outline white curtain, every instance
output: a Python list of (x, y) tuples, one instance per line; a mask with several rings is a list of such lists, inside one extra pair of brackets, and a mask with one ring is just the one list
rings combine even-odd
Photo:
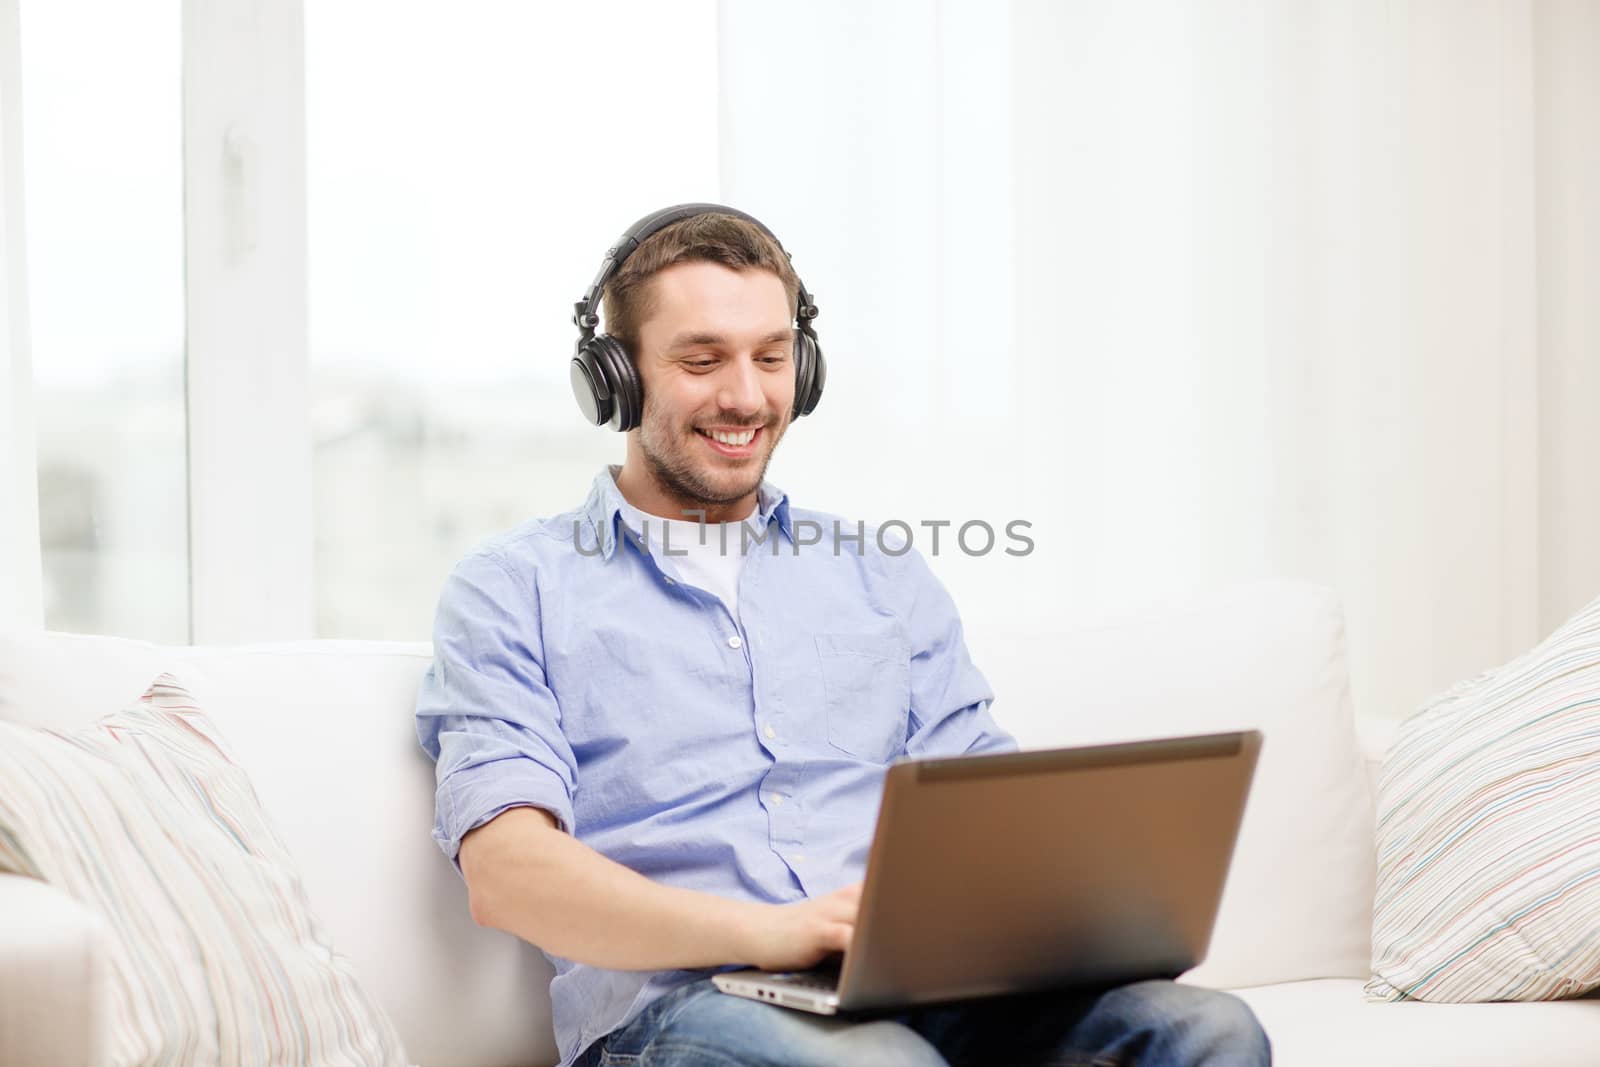
[(804, 19), (752, 0), (724, 0), (721, 19), (724, 196), (769, 220), (818, 294), (831, 383), (822, 409), (795, 429), (772, 473), (805, 504), (884, 519), (1030, 520), (1037, 548), (1027, 558), (969, 557), (942, 544), (936, 562), (976, 634), (988, 626), (1045, 626), (1233, 580), (1290, 575), (1334, 586), (1346, 605), (1356, 705), (1364, 714), (1403, 715), (1431, 692), (1523, 650), (1600, 590), (1600, 481), (1587, 468), (1600, 454), (1600, 328), (1591, 309), (1600, 271), (1599, 7), (1573, 4), (1267, 0), (1094, 2), (811, 4)]
[(0, 626), (37, 626), (41, 623), (38, 509), (27, 320), (20, 150), (20, 89), (18, 41), (18, 11), (15, 0), (0, 0)]

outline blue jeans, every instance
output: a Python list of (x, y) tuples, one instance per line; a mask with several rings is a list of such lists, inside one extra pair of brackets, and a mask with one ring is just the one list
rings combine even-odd
[(1271, 1064), (1270, 1044), (1249, 1007), (1232, 994), (1156, 979), (1092, 991), (1056, 991), (987, 998), (915, 1009), (892, 1016), (852, 1020), (816, 1015), (721, 993), (705, 978), (659, 997), (633, 1021), (592, 1045), (577, 1061), (577, 1067), (974, 1067), (1093, 1067), (1206, 1065), (1236, 1067)]

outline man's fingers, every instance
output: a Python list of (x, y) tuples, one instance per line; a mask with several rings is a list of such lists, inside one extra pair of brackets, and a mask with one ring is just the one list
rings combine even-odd
[(848, 949), (853, 936), (853, 924), (845, 922), (833, 922), (828, 925), (825, 943), (829, 949), (842, 952)]
[(837, 895), (826, 900), (824, 911), (831, 918), (853, 921), (859, 910), (859, 899), (855, 897)]
[(857, 882), (834, 891), (821, 899), (830, 899), (854, 901), (859, 901), (863, 883)]

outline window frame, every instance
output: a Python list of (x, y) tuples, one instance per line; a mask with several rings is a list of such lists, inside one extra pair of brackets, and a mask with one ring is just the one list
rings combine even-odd
[(20, 0), (0, 0), (0, 252), (0, 416), (0, 572), (6, 576), (5, 595), (0, 598), (0, 625), (42, 628), (42, 559), (38, 506), (38, 488), (26, 277), (26, 244), (21, 149)]
[(304, 15), (301, 3), (261, 4), (247, 0), (185, 0), (183, 7), (185, 309), (190, 560), (190, 641), (199, 645), (314, 637), (313, 481), (309, 393)]

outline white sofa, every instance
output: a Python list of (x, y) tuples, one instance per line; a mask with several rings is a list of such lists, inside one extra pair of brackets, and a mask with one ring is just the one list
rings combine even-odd
[[(1351, 715), (1339, 605), (1325, 589), (1289, 583), (1242, 587), (1135, 617), (1085, 625), (969, 625), (968, 643), (998, 692), (995, 716), (1030, 746), (1255, 725), (1267, 739), (1209, 958), (1185, 979), (1233, 989), (1254, 1007), (1286, 1067), (1359, 1064), (1594, 1064), (1600, 1061), (1600, 998), (1541, 1004), (1436, 1005), (1367, 1003), (1363, 998), (1373, 872), (1371, 776), (1382, 754), (1386, 727)], [(427, 645), (322, 641), (222, 649), (164, 648), (127, 640), (48, 633), (0, 633), (0, 719), (62, 729), (80, 726), (129, 703), (163, 670), (178, 673), (230, 738), (300, 865), (313, 903), (330, 936), (398, 1026), (413, 1062), (427, 1067), (535, 1067), (555, 1062), (547, 993), (549, 967), (531, 946), (470, 921), (464, 884), (430, 839), (434, 772), (415, 741), (412, 697), (431, 656)], [(50, 886), (0, 875), (0, 1064), (33, 1067), (100, 1064), (108, 989), (97, 917)]]

